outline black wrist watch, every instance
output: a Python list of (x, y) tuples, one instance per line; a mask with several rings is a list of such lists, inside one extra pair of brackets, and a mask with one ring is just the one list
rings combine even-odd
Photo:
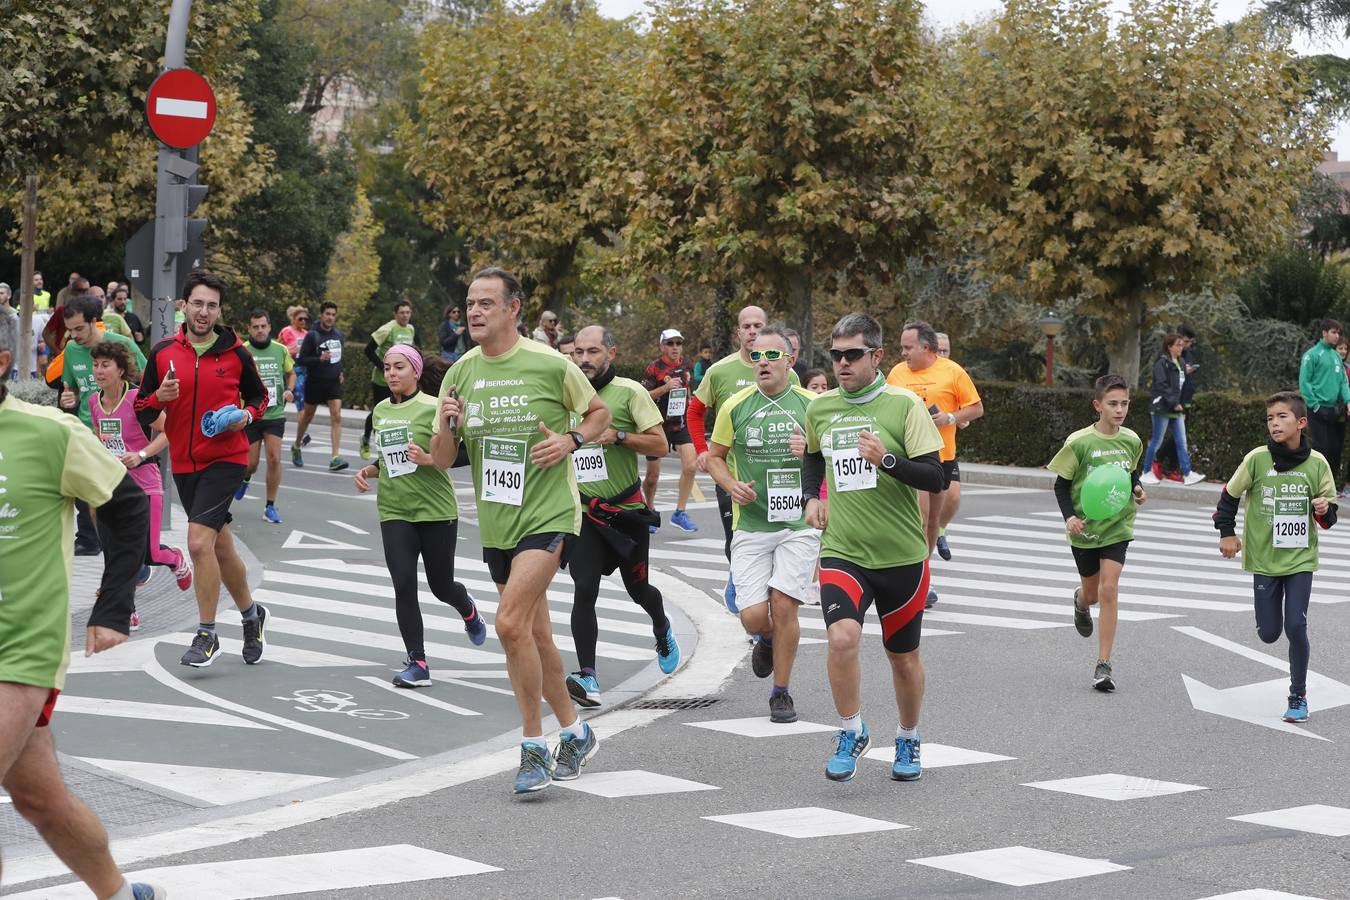
[(887, 470), (894, 469), (896, 466), (898, 461), (895, 455), (888, 452), (883, 455), (881, 462), (881, 468)]
[(579, 431), (571, 430), (566, 433), (571, 437), (575, 444), (575, 449), (579, 449), (584, 445), (585, 441), (584, 437)]
[(615, 443), (618, 445), (623, 445), (629, 434), (623, 430), (616, 430), (615, 435)]

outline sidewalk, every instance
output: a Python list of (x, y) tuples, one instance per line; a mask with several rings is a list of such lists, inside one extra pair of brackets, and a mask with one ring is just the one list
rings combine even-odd
[[(1056, 475), (1047, 469), (971, 463), (961, 461), (960, 468), (962, 483), (1053, 490)], [(1212, 506), (1217, 503), (1217, 495), (1223, 484), (1216, 481), (1187, 486), (1180, 483), (1165, 481), (1156, 485), (1144, 485), (1148, 498)]]

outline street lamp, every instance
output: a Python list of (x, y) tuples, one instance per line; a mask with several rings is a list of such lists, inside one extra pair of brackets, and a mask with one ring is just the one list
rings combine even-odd
[(1053, 387), (1054, 346), (1055, 338), (1060, 334), (1066, 322), (1052, 313), (1039, 317), (1037, 323), (1046, 338), (1046, 363), (1045, 384)]

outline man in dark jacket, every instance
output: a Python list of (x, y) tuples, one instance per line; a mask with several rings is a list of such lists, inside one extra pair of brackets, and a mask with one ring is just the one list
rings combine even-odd
[(296, 363), (307, 370), (303, 410), (300, 414), (292, 454), (293, 466), (303, 467), (302, 447), (309, 426), (320, 404), (327, 405), (330, 417), (330, 435), (332, 455), (329, 465), (329, 471), (340, 471), (348, 467), (348, 462), (339, 453), (343, 375), (342, 357), (345, 340), (341, 332), (336, 329), (337, 305), (331, 301), (321, 304), (319, 320), (302, 341)]
[[(1182, 370), (1185, 377), (1181, 389), (1182, 416), (1189, 427), (1189, 413), (1198, 384), (1199, 354), (1195, 347), (1196, 334), (1192, 326), (1182, 323), (1175, 332), (1183, 338), (1183, 347), (1181, 355)], [(1183, 481), (1180, 463), (1171, 431), (1164, 434), (1164, 440), (1156, 455), (1152, 469), (1153, 474), (1161, 480)]]

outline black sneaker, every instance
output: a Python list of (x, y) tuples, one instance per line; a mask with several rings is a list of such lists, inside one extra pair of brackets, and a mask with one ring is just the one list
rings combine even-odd
[(934, 589), (930, 588), (926, 598), (925, 609), (931, 609), (938, 601), (938, 594)]
[(773, 651), (772, 644), (761, 639), (754, 646), (751, 659), (752, 671), (758, 678), (765, 678), (773, 673)]
[(180, 659), (180, 664), (201, 668), (209, 667), (214, 661), (220, 649), (220, 644), (217, 635), (213, 632), (202, 629), (197, 631), (189, 648)]
[(1115, 684), (1113, 679), (1111, 666), (1108, 661), (1100, 660), (1096, 664), (1094, 672), (1093, 687), (1097, 690), (1106, 693), (1115, 691)]
[(255, 603), (258, 612), (256, 619), (244, 619), (243, 624), (243, 644), (242, 655), (245, 662), (251, 665), (258, 663), (262, 658), (265, 642), (265, 622), (268, 615), (267, 609), (261, 604)]
[(1074, 609), (1073, 618), (1074, 625), (1078, 633), (1085, 638), (1092, 635), (1094, 627), (1092, 618), (1089, 610), (1080, 606), (1079, 601), (1081, 594), (1081, 587), (1075, 589), (1073, 597), (1073, 605)]
[(99, 545), (87, 544), (76, 542), (74, 546), (74, 555), (78, 557), (95, 556), (101, 555), (101, 549)]
[(770, 720), (775, 723), (791, 723), (797, 721), (798, 717), (790, 693), (785, 692), (769, 698)]

